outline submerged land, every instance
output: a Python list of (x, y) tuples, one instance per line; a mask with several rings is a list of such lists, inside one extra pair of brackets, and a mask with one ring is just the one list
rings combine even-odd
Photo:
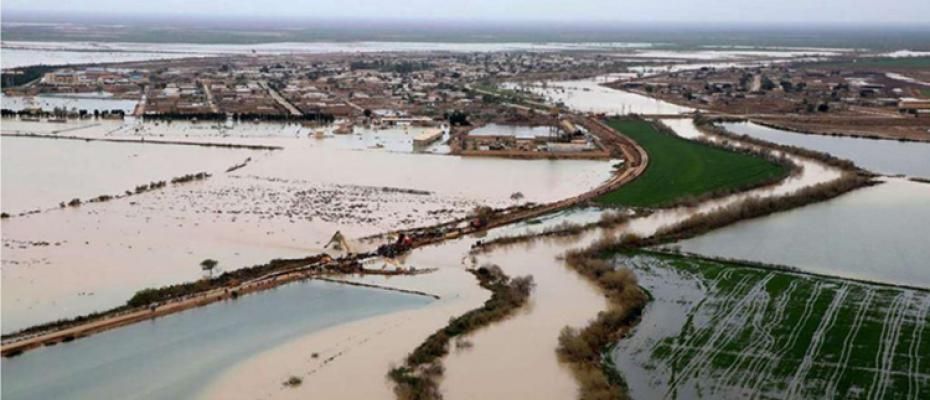
[[(920, 398), (930, 393), (930, 339), (922, 333), (930, 318), (930, 279), (921, 265), (928, 256), (922, 233), (862, 224), (879, 219), (913, 231), (930, 222), (924, 179), (930, 179), (930, 102), (925, 49), (886, 43), (870, 46), (758, 44), (746, 47), (705, 37), (625, 46), (559, 42), (535, 48), (533, 43), (299, 43), (304, 31), (280, 32), (298, 43), (260, 44), (243, 36), (240, 43), (210, 44), (220, 31), (196, 30), (197, 44), (168, 43), (159, 29), (101, 28), (98, 46), (64, 42), (72, 33), (41, 24), (4, 26), (4, 61), (2, 111), (3, 177), (3, 397), (16, 398), (95, 398), (134, 395), (149, 398), (585, 398)], [(766, 241), (789, 244), (769, 250)]]

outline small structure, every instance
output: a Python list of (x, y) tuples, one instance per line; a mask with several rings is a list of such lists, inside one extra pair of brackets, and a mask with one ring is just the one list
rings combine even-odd
[(930, 99), (905, 98), (900, 100), (898, 104), (898, 108), (901, 113), (905, 113), (919, 115), (924, 114), (925, 116), (927, 112), (930, 112)]
[(421, 133), (416, 136), (413, 141), (414, 146), (419, 147), (424, 147), (442, 138), (443, 134), (443, 130), (436, 128), (438, 129), (431, 129)]
[(337, 231), (332, 237), (328, 243), (323, 248), (330, 248), (331, 245), (334, 250), (341, 251), (351, 252), (350, 248), (347, 241), (340, 231)]

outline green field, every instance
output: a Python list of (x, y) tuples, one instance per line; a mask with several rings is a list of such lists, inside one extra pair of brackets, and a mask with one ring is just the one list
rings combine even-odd
[(714, 192), (743, 188), (789, 174), (788, 168), (753, 155), (728, 151), (678, 137), (658, 132), (653, 125), (645, 121), (612, 119), (606, 122), (613, 128), (628, 136), (641, 145), (649, 155), (649, 164), (644, 174), (632, 182), (611, 193), (601, 196), (597, 201), (603, 204), (643, 207), (654, 207), (666, 205), (682, 198), (695, 197)]
[[(619, 256), (616, 263), (632, 268), (640, 278), (640, 283), (653, 294), (654, 300), (646, 309), (641, 326), (646, 326), (649, 338), (637, 337), (637, 332), (619, 343), (613, 357), (621, 374), (627, 374), (633, 397), (731, 398), (743, 393), (755, 393), (764, 398), (930, 398), (930, 332), (923, 332), (930, 321), (930, 293), (925, 291), (870, 284), (707, 260), (652, 253)], [(653, 377), (643, 384), (634, 378), (641, 375)]]
[(909, 69), (926, 68), (930, 68), (930, 57), (899, 57), (897, 58), (879, 58), (859, 59), (854, 61), (844, 62), (834, 62), (812, 63), (808, 65), (823, 68), (847, 68), (854, 69), (877, 68), (905, 68)]

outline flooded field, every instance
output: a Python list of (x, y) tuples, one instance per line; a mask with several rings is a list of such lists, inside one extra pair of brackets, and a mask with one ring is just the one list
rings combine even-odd
[[(351, 135), (334, 135), (333, 126), (310, 128), (287, 123), (70, 122), (62, 125), (4, 120), (3, 133), (66, 134), (97, 138), (280, 146), (276, 151), (3, 137), (4, 205), (56, 197), (79, 190), (128, 190), (136, 184), (206, 169), (212, 177), (97, 204), (87, 204), (3, 221), (3, 332), (121, 305), (138, 289), (195, 280), (204, 275), (197, 263), (210, 257), (229, 270), (283, 258), (331, 251), (323, 246), (337, 230), (350, 239), (464, 217), (475, 207), (562, 200), (598, 186), (612, 175), (612, 162), (451, 157), (443, 143), (415, 149), (411, 140), (425, 128), (397, 127), (383, 130), (357, 126)], [(477, 307), (488, 297), (465, 268), (498, 264), (510, 276), (532, 275), (537, 285), (528, 306), (502, 322), (466, 335), (446, 358), (442, 390), (446, 398), (568, 398), (578, 395), (578, 381), (556, 355), (559, 330), (584, 325), (608, 305), (602, 292), (567, 266), (559, 256), (621, 232), (644, 236), (700, 213), (751, 197), (775, 196), (829, 181), (841, 173), (818, 162), (791, 157), (804, 169), (779, 183), (692, 206), (663, 209), (611, 229), (594, 229), (576, 236), (501, 247), (487, 253), (471, 254), (476, 241), (598, 220), (604, 211), (582, 207), (416, 250), (397, 260), (403, 267), (436, 268), (435, 273), (411, 277), (345, 277), (346, 280), (426, 292), (440, 300), (310, 280), (4, 359), (3, 397), (28, 398), (385, 398), (394, 395), (384, 373), (451, 318)], [(930, 349), (921, 327), (928, 320), (930, 297), (924, 292), (708, 263), (698, 265), (624, 258), (656, 298), (631, 341), (621, 341), (614, 360), (639, 398), (746, 396), (750, 390), (799, 396), (926, 396)], [(567, 82), (550, 82), (529, 89), (582, 112), (676, 114), (692, 110), (599, 85), (615, 76)], [(907, 248), (898, 255), (909, 259), (877, 272), (903, 275), (895, 279), (921, 275), (913, 262), (926, 257), (924, 250)], [(474, 134), (547, 135), (549, 129), (487, 125)], [(813, 217), (797, 218), (827, 226), (855, 218), (870, 206), (857, 204), (835, 217), (819, 220)], [(230, 46), (221, 51), (302, 52), (300, 45)], [(667, 123), (684, 138), (701, 138), (691, 120), (671, 120)], [(347, 43), (332, 50), (382, 51), (391, 45)], [(888, 221), (876, 214), (849, 229), (865, 229)], [(905, 196), (889, 208), (908, 209), (923, 195)], [(868, 241), (894, 229), (896, 221), (860, 240)], [(178, 53), (193, 54), (203, 49), (178, 45)], [(810, 228), (809, 244), (823, 239), (816, 228)], [(292, 376), (303, 380), (297, 388), (281, 384)], [(387, 260), (368, 267), (394, 268)], [(433, 44), (403, 44), (429, 50)]]
[(651, 46), (647, 43), (539, 43), (523, 42), (501, 43), (465, 43), (361, 41), (337, 42), (278, 42), (251, 44), (144, 43), (119, 42), (54, 42), (4, 41), (2, 69), (42, 64), (49, 65), (63, 65), (122, 62), (230, 55), (259, 54), (301, 54), (379, 52), (390, 51), (445, 51), (468, 52), (525, 51), (548, 51), (578, 49), (625, 49)]
[[(338, 325), (378, 315), (423, 307), (433, 300), (427, 297), (314, 281), (289, 284), (258, 295), (248, 295), (235, 300), (215, 304), (48, 348), (34, 350), (20, 356), (3, 360), (2, 395), (4, 399), (52, 399), (150, 398), (171, 399), (194, 397), (211, 380), (239, 361), (297, 337)], [(326, 355), (326, 347), (313, 350)], [(312, 358), (312, 353), (308, 352), (301, 357)]]
[(596, 78), (568, 81), (548, 81), (543, 84), (537, 83), (519, 86), (511, 85), (504, 85), (508, 88), (525, 88), (547, 99), (548, 103), (563, 104), (571, 109), (583, 112), (602, 113), (611, 115), (642, 114), (676, 114), (690, 112), (690, 109), (659, 100), (636, 94), (605, 87), (600, 85), (611, 81), (613, 77), (596, 77)]
[(77, 51), (57, 49), (25, 48), (9, 48), (4, 42), (2, 65), (3, 69), (36, 65), (67, 65), (124, 62), (181, 58), (196, 56), (192, 54), (168, 53), (150, 51), (143, 51), (139, 52), (115, 50)]
[(134, 143), (91, 142), (4, 136), (0, 141), (3, 153), (2, 164), (3, 189), (2, 194), (3, 212), (11, 214), (28, 211), (55, 208), (62, 202), (66, 203), (75, 198), (85, 201), (100, 195), (120, 195), (127, 191), (133, 191), (136, 186), (194, 173), (205, 172), (212, 174), (222, 173), (228, 168), (252, 157), (258, 158), (267, 155), (267, 151)]
[(930, 178), (930, 143), (899, 142), (895, 141), (803, 134), (779, 130), (745, 122), (743, 123), (725, 123), (721, 125), (733, 133), (750, 136), (779, 144), (792, 145), (829, 153), (835, 156), (853, 161), (860, 167), (877, 173), (894, 175), (899, 174), (918, 177)]
[(730, 258), (793, 266), (816, 273), (930, 288), (930, 273), (925, 266), (930, 254), (927, 238), (917, 233), (930, 224), (930, 186), (901, 179), (891, 179), (884, 184), (858, 190), (827, 202), (740, 223), (679, 243), (682, 250), (710, 256)]
[[(123, 304), (137, 290), (201, 278), (198, 262), (209, 257), (218, 260), (222, 269), (230, 270), (262, 263), (275, 258), (304, 256), (326, 251), (323, 246), (337, 230), (352, 239), (396, 229), (423, 226), (463, 217), (477, 205), (506, 206), (515, 204), (510, 195), (522, 192), (525, 201), (548, 202), (566, 198), (596, 186), (609, 177), (612, 167), (607, 161), (472, 159), (436, 154), (418, 154), (401, 148), (414, 133), (394, 130), (361, 131), (352, 135), (330, 135), (322, 140), (307, 136), (314, 131), (294, 125), (266, 124), (241, 124), (219, 128), (210, 124), (125, 123), (76, 124), (68, 134), (91, 138), (123, 138), (204, 143), (272, 144), (284, 148), (272, 152), (187, 146), (91, 142), (6, 137), (29, 147), (63, 149), (86, 147), (88, 152), (103, 148), (112, 155), (81, 163), (89, 168), (106, 169), (98, 175), (125, 177), (133, 182), (124, 188), (121, 181), (103, 185), (106, 193), (119, 193), (149, 181), (151, 173), (180, 167), (186, 174), (203, 170), (215, 174), (207, 180), (186, 183), (119, 199), (4, 220), (3, 232), (3, 328), (6, 333), (38, 323), (89, 313)], [(76, 168), (61, 173), (56, 162), (32, 166), (42, 160), (22, 153), (3, 160), (4, 208), (10, 195), (29, 201), (29, 192), (7, 191), (7, 185), (24, 181), (37, 191), (52, 191), (49, 197), (51, 207), (80, 193), (59, 197), (57, 190), (74, 186)], [(36, 133), (54, 124), (13, 121), (2, 129)], [(191, 155), (189, 161), (198, 167), (188, 172), (185, 162), (167, 163), (154, 156), (170, 151)], [(154, 155), (129, 158), (137, 146)], [(251, 155), (251, 161), (241, 169), (225, 171)], [(43, 171), (43, 181), (29, 178), (34, 170)], [(14, 168), (6, 168), (10, 159), (23, 161)], [(170, 179), (174, 174), (157, 173), (156, 179)], [(75, 149), (74, 157), (94, 158)], [(379, 149), (362, 143), (387, 143)]]
[(612, 360), (627, 383), (633, 398), (729, 398), (749, 396), (807, 398), (919, 398), (930, 396), (930, 338), (924, 334), (924, 328), (930, 321), (930, 296), (927, 292), (866, 284), (694, 259), (642, 254), (616, 257), (614, 263), (634, 269), (642, 285), (652, 293), (654, 299), (647, 307), (639, 326), (613, 349)]
[(67, 110), (82, 109), (86, 110), (91, 114), (96, 110), (121, 110), (127, 114), (132, 113), (138, 101), (113, 98), (111, 94), (103, 93), (89, 93), (91, 94), (71, 95), (41, 95), (30, 97), (8, 96), (0, 94), (0, 108), (18, 111), (27, 108), (38, 108), (51, 112), (58, 108), (62, 108)]

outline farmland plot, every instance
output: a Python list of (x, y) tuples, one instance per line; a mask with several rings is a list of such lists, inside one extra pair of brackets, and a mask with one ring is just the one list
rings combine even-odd
[(930, 334), (923, 329), (929, 322), (930, 295), (927, 291), (878, 285), (715, 261), (649, 253), (618, 256), (615, 262), (633, 269), (640, 278), (640, 284), (655, 296), (645, 311), (642, 322), (632, 334), (618, 343), (611, 355), (621, 375), (627, 379), (632, 396), (646, 398), (711, 398), (756, 397), (771, 398), (928, 398), (930, 394)]

